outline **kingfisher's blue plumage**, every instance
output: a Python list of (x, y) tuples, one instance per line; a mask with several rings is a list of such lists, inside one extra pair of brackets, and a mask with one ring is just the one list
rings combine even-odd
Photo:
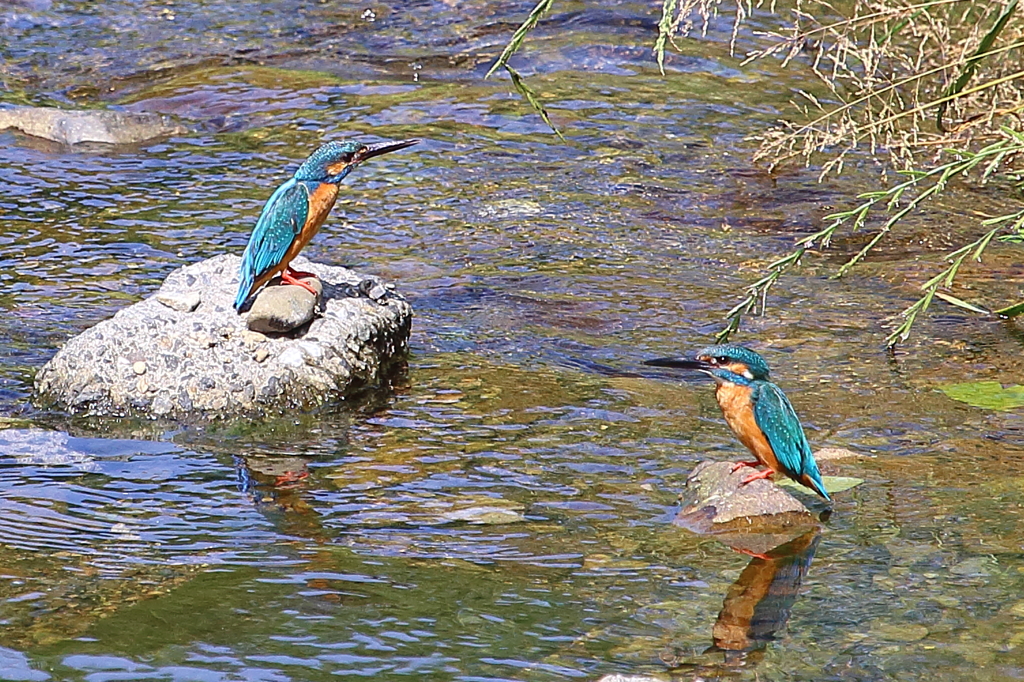
[(308, 217), (310, 189), (307, 182), (300, 182), (293, 177), (276, 189), (265, 205), (243, 254), (239, 275), (239, 286), (234, 306), (238, 311), (255, 288), (254, 284), (257, 278), (271, 270), (274, 266), (280, 264), (298, 236)]
[(778, 386), (768, 381), (755, 381), (752, 398), (755, 420), (767, 438), (782, 468), (782, 473), (806, 485), (805, 476), (810, 482), (809, 486), (826, 500), (830, 499), (815, 460), (801, 423), (789, 400)]
[(303, 162), (290, 179), (276, 189), (264, 206), (243, 255), (239, 275), (239, 286), (234, 306), (239, 311), (250, 295), (277, 274), (282, 273), (283, 282), (309, 287), (292, 276), (289, 264), (316, 233), (336, 201), (339, 183), (361, 162), (369, 158), (417, 144), (418, 140), (405, 140), (397, 143), (366, 145), (354, 141), (330, 142), (320, 147)]
[[(769, 367), (762, 357), (752, 350), (736, 344), (723, 344), (707, 347), (697, 352), (696, 359), (664, 358), (646, 361), (647, 365), (693, 369), (708, 374), (717, 381), (716, 397), (728, 423), (743, 443), (753, 452), (759, 463), (778, 471), (807, 486), (826, 499), (830, 500), (800, 421), (793, 407), (781, 389), (769, 380)], [(748, 481), (766, 474), (754, 474)]]

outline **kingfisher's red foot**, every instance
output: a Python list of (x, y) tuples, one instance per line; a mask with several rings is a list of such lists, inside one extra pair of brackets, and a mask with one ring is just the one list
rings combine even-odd
[(298, 483), (310, 476), (308, 471), (289, 471), (276, 477), (274, 484), (275, 487), (286, 488), (293, 487)]
[(289, 266), (285, 271), (293, 277), (300, 279), (317, 279), (317, 275), (315, 273), (295, 270)]
[(741, 461), (743, 462), (738, 462), (733, 465), (729, 473), (734, 473), (740, 469), (744, 467), (756, 467), (760, 466), (760, 461)]
[(754, 473), (746, 477), (741, 481), (740, 485), (745, 485), (755, 480), (761, 479), (765, 479), (769, 477), (775, 473), (772, 469), (768, 468), (767, 469), (760, 471)]
[(747, 549), (737, 548), (732, 548), (736, 551), (743, 554), (756, 558), (769, 561), (773, 558), (763, 553), (757, 553), (751, 550)]
[[(303, 280), (317, 277), (312, 273), (301, 272), (288, 269), (281, 273), (281, 281), (286, 284), (301, 286), (311, 293), (316, 298), (319, 294), (309, 283)], [(295, 276), (300, 276), (305, 279), (299, 279)]]

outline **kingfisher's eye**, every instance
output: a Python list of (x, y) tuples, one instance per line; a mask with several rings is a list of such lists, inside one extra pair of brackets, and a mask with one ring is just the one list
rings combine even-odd
[(724, 356), (718, 356), (712, 359), (715, 364), (724, 364), (728, 363), (728, 358)]
[(326, 170), (329, 175), (337, 175), (343, 172), (352, 162), (353, 154), (345, 154), (337, 161), (328, 166)]

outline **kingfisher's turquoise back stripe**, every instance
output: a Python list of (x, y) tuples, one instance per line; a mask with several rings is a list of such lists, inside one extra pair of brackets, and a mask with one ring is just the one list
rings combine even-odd
[(798, 481), (804, 474), (810, 480), (814, 489), (826, 500), (830, 500), (800, 420), (788, 399), (779, 387), (768, 381), (759, 380), (753, 382), (752, 398), (755, 421), (766, 437), (786, 475)]
[(293, 177), (278, 188), (265, 205), (242, 257), (239, 287), (234, 305), (237, 311), (243, 305), (257, 279), (280, 263), (305, 224), (308, 216), (310, 187), (308, 182), (298, 181)]

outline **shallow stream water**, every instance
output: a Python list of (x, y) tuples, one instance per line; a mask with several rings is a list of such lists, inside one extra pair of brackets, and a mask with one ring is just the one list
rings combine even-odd
[[(482, 75), (533, 3), (435, 0), (388, 3), (30, 1), (0, 4), (2, 102), (163, 112), (178, 117), (192, 132), (135, 148), (68, 149), (0, 132), (0, 600), (0, 680), (331, 680), (336, 679), (553, 680), (648, 674), (656, 679), (845, 680), (1014, 680), (1024, 678), (1024, 413), (983, 411), (948, 399), (938, 387), (954, 380), (1024, 381), (1020, 329), (938, 306), (894, 356), (884, 352), (887, 319), (909, 304), (937, 266), (932, 246), (955, 246), (970, 234), (974, 213), (1004, 208), (998, 195), (955, 189), (943, 206), (912, 220), (851, 278), (830, 280), (833, 269), (867, 240), (867, 233), (839, 239), (772, 290), (767, 316), (748, 319), (736, 339), (763, 352), (803, 419), (812, 443), (857, 452), (826, 470), (866, 481), (839, 495), (825, 530), (778, 561), (752, 558), (672, 526), (677, 492), (697, 461), (741, 457), (705, 382), (662, 375), (612, 376), (603, 367), (635, 372), (644, 358), (688, 352), (710, 342), (744, 285), (877, 179), (882, 163), (864, 154), (844, 178), (819, 184), (815, 169), (793, 168), (771, 175), (751, 164), (751, 135), (783, 116), (795, 89), (815, 87), (798, 63), (783, 73), (771, 61), (740, 68), (728, 49), (729, 22), (714, 21), (705, 40), (683, 39), (660, 75), (650, 53), (661, 3), (559, 2), (515, 61), (567, 136), (561, 142), (500, 79)], [(359, 168), (307, 256), (393, 279), (417, 311), (407, 370), (378, 391), (323, 411), (243, 424), (171, 425), (125, 420), (84, 421), (32, 407), (32, 376), (64, 340), (152, 292), (179, 265), (243, 247), (265, 198), (319, 142), (348, 136), (425, 141)], [(729, 595), (776, 578), (767, 623), (751, 645), (727, 651), (716, 625)], [(985, 268), (966, 269), (967, 292), (993, 306), (1020, 298), (1020, 247), (996, 246)], [(274, 485), (289, 470), (309, 473), (300, 482)], [(740, 53), (757, 40), (749, 26), (738, 36)]]

